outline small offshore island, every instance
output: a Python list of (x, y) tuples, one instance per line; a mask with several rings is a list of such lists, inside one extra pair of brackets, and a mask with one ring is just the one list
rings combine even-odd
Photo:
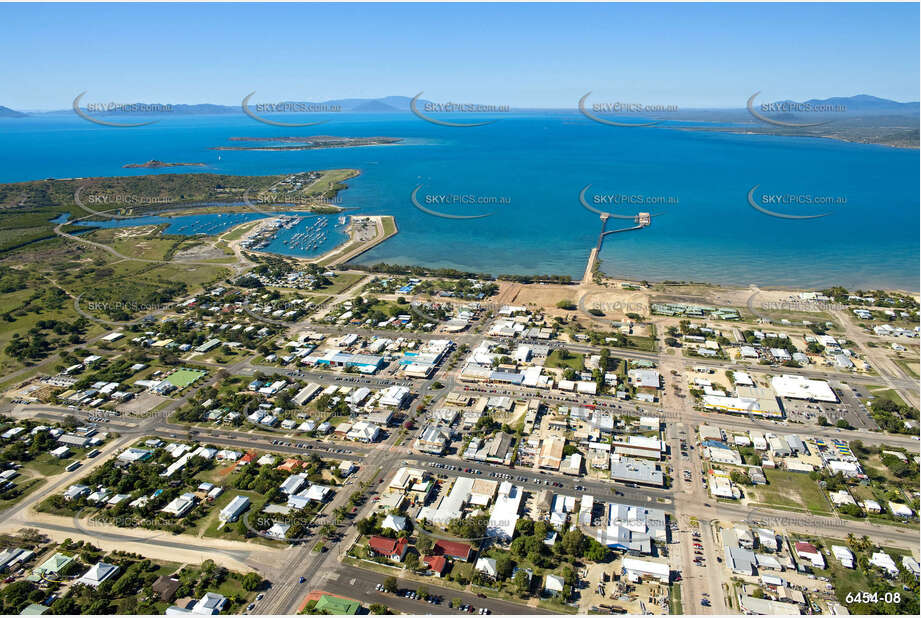
[[(228, 141), (243, 142), (258, 142), (262, 145), (217, 146), (211, 148), (215, 150), (256, 151), (295, 151), (334, 148), (345, 148), (365, 146), (391, 145), (401, 142), (403, 138), (385, 137), (343, 137), (319, 135), (303, 137), (292, 136), (272, 137), (230, 137)], [(269, 143), (286, 145), (264, 145)]]
[(135, 163), (129, 163), (122, 166), (124, 168), (144, 168), (155, 169), (177, 167), (205, 167), (206, 163), (196, 162), (165, 162), (153, 159), (141, 164)]

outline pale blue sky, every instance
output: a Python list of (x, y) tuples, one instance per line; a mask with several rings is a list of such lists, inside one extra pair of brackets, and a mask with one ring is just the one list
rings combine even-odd
[(0, 4), (0, 22), (7, 24), (0, 40), (0, 104), (16, 109), (67, 109), (78, 92), (89, 91), (85, 101), (237, 104), (249, 91), (258, 91), (254, 101), (313, 100), (425, 93), (425, 98), (440, 101), (493, 103), (518, 107), (572, 107), (590, 89), (593, 100), (672, 104), (684, 107), (742, 107), (749, 95), (761, 89), (763, 100), (823, 98), (864, 93), (904, 101), (919, 99), (919, 4), (911, 3), (777, 4), (392, 4)]

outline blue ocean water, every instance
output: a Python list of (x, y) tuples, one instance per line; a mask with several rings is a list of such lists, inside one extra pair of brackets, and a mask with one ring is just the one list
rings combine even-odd
[[(408, 114), (330, 115), (329, 123), (304, 129), (266, 126), (242, 115), (176, 116), (145, 127), (118, 129), (98, 126), (73, 116), (48, 116), (0, 120), (0, 182), (50, 178), (197, 172), (258, 175), (338, 167), (358, 168), (361, 173), (341, 195), (342, 205), (357, 208), (349, 214), (394, 214), (400, 233), (357, 259), (361, 263), (387, 262), (448, 267), (490, 273), (556, 273), (580, 277), (600, 229), (599, 217), (579, 204), (579, 191), (591, 183), (587, 197), (622, 195), (658, 199), (662, 204), (597, 205), (600, 210), (631, 215), (638, 211), (661, 212), (647, 229), (607, 237), (601, 256), (603, 270), (612, 275), (651, 280), (674, 279), (727, 283), (813, 287), (840, 284), (850, 287), (919, 289), (919, 152), (817, 139), (693, 132), (671, 127), (621, 128), (597, 124), (574, 112), (550, 112), (538, 114), (497, 114), (493, 124), (472, 128), (439, 127)], [(390, 136), (406, 138), (400, 145), (284, 152), (211, 150), (233, 136), (267, 137), (318, 134), (344, 136)], [(776, 219), (749, 206), (747, 193), (757, 185), (757, 194), (831, 196), (837, 202), (830, 206), (768, 206), (787, 213), (833, 213), (811, 220)], [(159, 170), (121, 168), (151, 159), (175, 162), (204, 162), (208, 167)], [(418, 201), (429, 210), (461, 215), (493, 213), (485, 218), (464, 220), (439, 218), (415, 208), (410, 197), (419, 184)], [(444, 197), (456, 198), (488, 203), (437, 203)], [(630, 221), (610, 220), (608, 229), (630, 225)]]

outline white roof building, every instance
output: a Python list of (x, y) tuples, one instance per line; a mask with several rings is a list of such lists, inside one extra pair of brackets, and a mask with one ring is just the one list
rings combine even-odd
[(102, 562), (98, 562), (93, 566), (80, 578), (75, 583), (81, 584), (96, 588), (104, 581), (115, 575), (120, 569), (120, 567)]
[(670, 570), (668, 564), (633, 558), (626, 556), (623, 560), (622, 565), (629, 580), (633, 582), (637, 582), (647, 578), (655, 579), (662, 583), (667, 584), (670, 580)]
[(250, 501), (248, 497), (240, 495), (238, 495), (219, 512), (219, 519), (224, 522), (233, 522), (249, 507)]
[(660, 388), (660, 375), (658, 371), (654, 369), (632, 369), (627, 372), (629, 377), (633, 382), (635, 387), (640, 388), (656, 389)]
[(470, 498), (472, 488), (473, 488), (474, 479), (469, 477), (458, 477), (455, 481), (449, 494), (440, 503), (433, 516), (433, 521), (440, 525), (445, 525), (451, 521), (460, 517), (464, 506)]
[(503, 481), (500, 485), (490, 518), (487, 524), (487, 536), (506, 542), (510, 541), (514, 534), (516, 524), (519, 517), (519, 513), (522, 497), (523, 488), (513, 485), (507, 481)]
[(832, 545), (831, 550), (836, 559), (846, 568), (850, 569), (854, 568), (854, 555), (849, 549), (844, 546), (838, 545)]
[(912, 557), (905, 554), (902, 558), (902, 564), (904, 568), (913, 574), (916, 578), (921, 577), (921, 567), (917, 561)]
[(196, 498), (194, 494), (190, 493), (186, 493), (177, 497), (164, 507), (161, 512), (172, 515), (176, 517), (182, 517), (196, 505)]
[(381, 433), (381, 429), (377, 425), (364, 421), (357, 421), (352, 427), (347, 434), (347, 438), (361, 442), (369, 443), (374, 442), (378, 439)]
[(281, 484), (280, 491), (285, 494), (289, 495), (297, 493), (307, 482), (307, 476), (303, 473), (291, 475)]
[(475, 570), (483, 573), (491, 577), (496, 577), (497, 573), (496, 560), (492, 558), (480, 557), (475, 564)]
[(406, 517), (398, 516), (389, 513), (381, 524), (381, 529), (387, 529), (399, 532), (407, 530), (407, 523)]
[(830, 498), (835, 506), (853, 505), (856, 506), (856, 501), (844, 488), (838, 491), (830, 493)]
[(396, 407), (400, 407), (409, 395), (410, 389), (404, 386), (391, 386), (381, 392), (380, 404), (384, 406)]
[(826, 381), (812, 380), (799, 375), (783, 375), (773, 377), (771, 381), (772, 388), (779, 397), (785, 398), (838, 403), (838, 398)]
[(888, 576), (893, 577), (898, 576), (899, 569), (889, 554), (881, 551), (873, 554), (869, 562), (870, 564), (879, 568), (887, 572)]
[(744, 614), (765, 615), (801, 615), (801, 609), (795, 604), (754, 597), (747, 595), (740, 595), (739, 600), (740, 608)]
[(557, 593), (562, 593), (565, 583), (564, 579), (558, 575), (550, 574), (546, 574), (543, 589), (550, 592)]
[(911, 508), (904, 504), (889, 501), (888, 504), (889, 508), (893, 515), (898, 516), (896, 517), (911, 518), (914, 513)]
[(290, 524), (278, 522), (274, 522), (272, 526), (267, 530), (266, 530), (265, 534), (270, 537), (281, 540), (286, 538), (287, 533), (291, 526)]

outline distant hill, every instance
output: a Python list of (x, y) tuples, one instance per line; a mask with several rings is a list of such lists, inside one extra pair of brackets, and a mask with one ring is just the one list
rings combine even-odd
[[(844, 113), (861, 115), (884, 114), (896, 114), (903, 113), (916, 115), (919, 111), (919, 102), (899, 102), (864, 94), (847, 97), (835, 97), (824, 99), (810, 99), (801, 103), (815, 107), (826, 106), (834, 106), (844, 108)], [(793, 103), (793, 101), (787, 100), (776, 103)]]
[[(346, 112), (366, 113), (383, 112), (410, 112), (411, 97), (399, 96), (388, 96), (380, 98), (354, 98), (336, 99), (319, 102), (288, 102), (292, 105), (316, 105), (335, 106)], [(419, 99), (418, 104), (420, 106), (431, 102), (424, 99)]]
[[(795, 102), (808, 104), (814, 108), (833, 106), (844, 111), (810, 111), (760, 112), (761, 102), (755, 102), (754, 110), (775, 119), (793, 123), (822, 123), (814, 126), (778, 126), (765, 123), (753, 117), (746, 108), (720, 109), (683, 109), (676, 113), (648, 114), (654, 118), (676, 122), (697, 122), (702, 124), (696, 127), (682, 127), (682, 130), (761, 134), (827, 138), (851, 142), (886, 145), (895, 147), (917, 149), (921, 140), (921, 128), (919, 124), (919, 102), (899, 102), (863, 94), (849, 97), (835, 97)], [(778, 101), (774, 103), (794, 103), (791, 101)]]
[(181, 114), (223, 114), (241, 112), (240, 106), (229, 106), (204, 103), (206, 104), (174, 104), (172, 113)]
[(8, 108), (4, 106), (0, 106), (0, 117), (7, 118), (18, 118), (25, 117), (28, 115), (21, 112)]
[[(399, 96), (388, 96), (380, 98), (355, 98), (339, 99), (315, 102), (303, 101), (286, 101), (282, 103), (294, 109), (307, 106), (316, 106), (339, 107), (343, 112), (366, 113), (381, 113), (410, 112), (411, 97)], [(241, 113), (241, 108), (238, 104), (233, 106), (203, 103), (204, 104), (172, 104), (172, 115), (208, 115)], [(65, 109), (37, 113), (52, 115), (73, 114), (73, 109)], [(254, 97), (248, 104), (251, 110), (260, 102), (267, 102)], [(133, 112), (95, 112), (100, 115), (135, 113)], [(418, 103), (420, 107), (430, 102), (421, 98)]]
[(372, 100), (374, 101), (369, 101), (356, 106), (348, 111), (359, 113), (401, 112), (406, 110), (398, 109), (379, 100)]

